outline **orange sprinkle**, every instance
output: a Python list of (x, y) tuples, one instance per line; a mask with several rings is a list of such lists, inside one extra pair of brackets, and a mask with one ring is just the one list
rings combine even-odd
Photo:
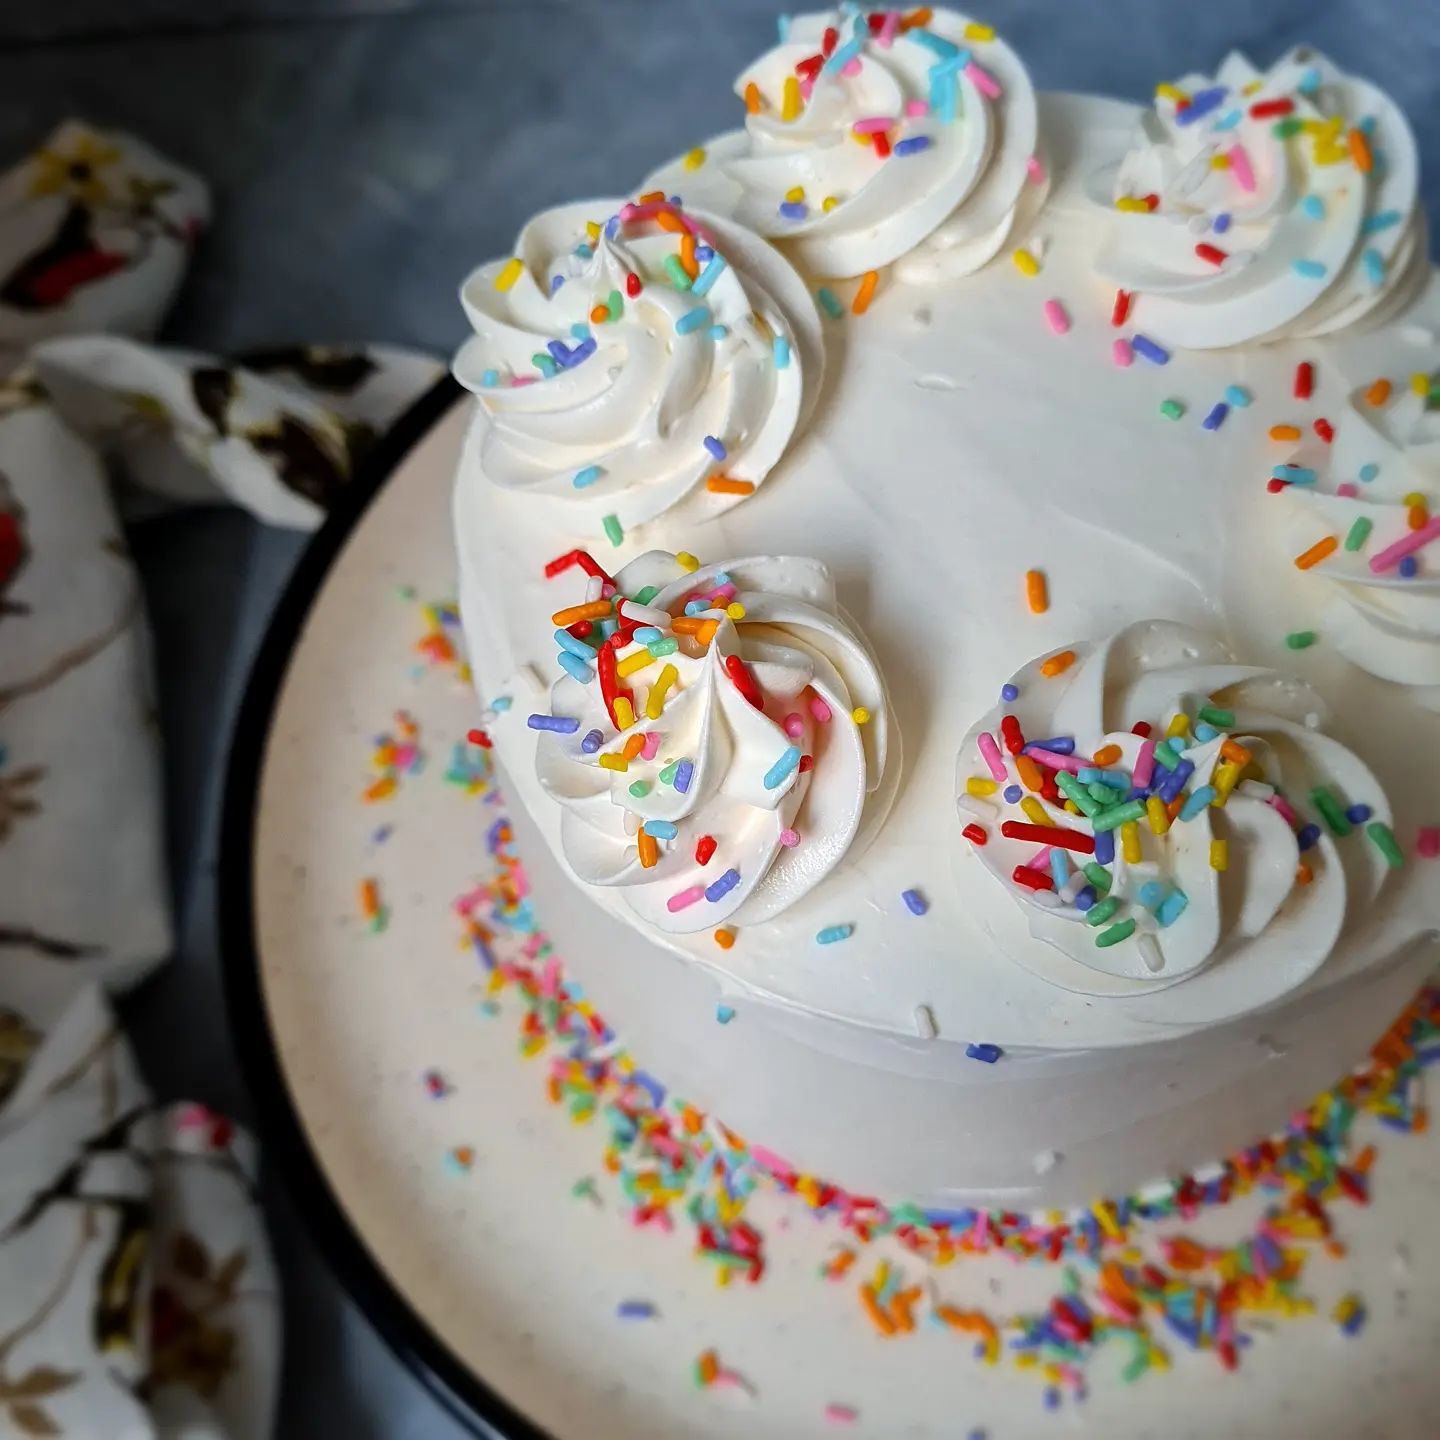
[(1276, 441), (1299, 441), (1302, 433), (1299, 427), (1286, 424), (1278, 424), (1269, 428), (1269, 439)]
[(1424, 503), (1410, 505), (1407, 510), (1407, 525), (1410, 530), (1418, 530), (1424, 528), (1429, 522), (1428, 510)]
[(1112, 744), (1099, 748), (1093, 752), (1093, 762), (1098, 767), (1107, 767), (1120, 760), (1123, 753), (1120, 747)]
[(752, 81), (745, 86), (744, 98), (748, 114), (759, 114), (763, 104), (761, 93), (757, 84)]
[(702, 1353), (697, 1362), (697, 1375), (702, 1384), (707, 1385), (713, 1384), (719, 1373), (719, 1364), (716, 1352), (712, 1349)]
[(1325, 537), (1296, 558), (1294, 562), (1296, 567), (1302, 570), (1308, 570), (1323, 561), (1337, 549), (1339, 544), (1338, 538), (1332, 535)]
[(378, 882), (372, 878), (367, 878), (360, 883), (360, 906), (362, 914), (367, 920), (376, 918), (381, 910)]
[(1222, 741), (1220, 752), (1223, 758), (1239, 766), (1243, 767), (1251, 763), (1253, 756), (1248, 749), (1231, 739), (1227, 738)]
[(1352, 128), (1348, 134), (1348, 145), (1351, 156), (1358, 170), (1367, 174), (1372, 171), (1374, 162), (1368, 139), (1360, 128)]
[(640, 205), (648, 205), (654, 203), (665, 202), (668, 198), (663, 190), (656, 190), (641, 194), (636, 203)]
[(687, 232), (681, 235), (679, 257), (681, 266), (692, 281), (698, 277), (699, 269), (695, 256), (696, 248), (696, 239), (693, 233)]
[(1188, 798), (1188, 791), (1177, 796), (1165, 806), (1168, 819), (1173, 823), (1177, 818), (1185, 802)]
[(863, 1304), (872, 1322), (880, 1333), (887, 1336), (895, 1334), (896, 1324), (878, 1302), (874, 1290), (867, 1284), (859, 1287), (859, 1293)]
[(687, 233), (685, 225), (678, 216), (668, 209), (663, 209), (655, 213), (654, 220), (659, 228), (668, 232), (683, 234)]
[(915, 1321), (913, 1315), (913, 1308), (923, 1294), (919, 1287), (911, 1287), (897, 1293), (891, 1300), (891, 1315), (899, 1331), (909, 1333), (915, 1329)]
[(1064, 672), (1075, 662), (1076, 656), (1072, 650), (1066, 650), (1050, 657), (1040, 665), (1040, 673), (1047, 678), (1052, 678)]
[(729, 950), (735, 943), (735, 932), (729, 928), (721, 927), (714, 931), (713, 936), (715, 943), (724, 950)]
[(610, 317), (609, 311), (607, 306), (603, 304), (598, 304), (592, 308), (589, 314), (589, 319), (592, 324), (599, 324), (606, 323)]
[(1025, 581), (1027, 603), (1032, 613), (1043, 614), (1048, 610), (1048, 587), (1045, 573), (1039, 570), (1031, 569), (1026, 572)]
[(852, 313), (856, 315), (862, 315), (867, 311), (875, 293), (878, 282), (878, 272), (870, 270), (864, 273), (852, 303)]
[(914, 28), (928, 26), (933, 17), (933, 9), (927, 6), (917, 8), (903, 17), (900, 23), (900, 27), (902, 31)]
[(707, 489), (714, 493), (737, 495), (748, 495), (754, 492), (755, 486), (753, 482), (738, 480), (723, 476), (713, 475), (707, 478)]
[(637, 833), (637, 842), (639, 859), (643, 868), (652, 868), (658, 863), (659, 855), (658, 841), (642, 827)]
[(1017, 772), (1026, 788), (1037, 793), (1044, 789), (1044, 779), (1038, 763), (1030, 756), (1022, 753), (1014, 758)]
[(1391, 394), (1392, 386), (1388, 379), (1381, 378), (1374, 381), (1366, 391), (1366, 399), (1369, 404), (1376, 407), (1384, 404)]
[(643, 750), (645, 741), (643, 735), (638, 734), (628, 737), (621, 751), (623, 757), (627, 762), (635, 759)]
[(1309, 885), (1313, 880), (1313, 872), (1308, 864), (1302, 863), (1297, 866), (1296, 875), (1296, 883), (1301, 886)]
[(557, 627), (566, 628), (581, 621), (608, 617), (611, 611), (611, 602), (607, 600), (598, 600), (561, 609), (552, 615), (552, 623)]

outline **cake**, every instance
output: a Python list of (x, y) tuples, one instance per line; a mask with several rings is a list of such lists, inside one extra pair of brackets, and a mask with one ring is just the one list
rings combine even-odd
[(787, 1170), (930, 1206), (1076, 1207), (1104, 1195), (1161, 1194), (1267, 1136), (1363, 1055), (1434, 968), (1440, 916), (1440, 600), (1437, 596), (1437, 288), (1428, 259), (1413, 137), (1388, 97), (1317, 55), (1296, 50), (1262, 72), (1240, 57), (1160, 87), (1153, 107), (1032, 90), (1022, 62), (986, 25), (950, 12), (842, 11), (801, 18), (737, 81), (743, 128), (696, 145), (636, 190), (542, 213), (461, 289), (473, 330), (454, 371), (477, 400), (454, 491), (461, 615), (484, 712), (476, 737), (498, 760), (535, 899), (573, 974), (655, 1074)]

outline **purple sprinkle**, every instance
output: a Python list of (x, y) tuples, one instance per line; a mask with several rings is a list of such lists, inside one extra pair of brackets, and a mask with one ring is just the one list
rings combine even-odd
[(930, 147), (932, 142), (928, 136), (920, 135), (904, 139), (896, 143), (893, 148), (894, 155), (902, 157), (922, 152)]
[(571, 350), (563, 341), (557, 339), (547, 342), (546, 348), (553, 358), (563, 367), (568, 366), (571, 360)]
[(603, 733), (598, 729), (591, 729), (581, 741), (581, 750), (587, 754), (593, 754), (598, 751), (603, 743)]
[(1022, 797), (1023, 792), (1019, 785), (1011, 784), (1004, 789), (1003, 793), (1003, 797), (1009, 804), (1017, 804)]
[(1073, 736), (1058, 736), (1042, 740), (1035, 740), (1026, 745), (1026, 752), (1036, 747), (1057, 753), (1069, 755), (1075, 752), (1075, 740)]
[(714, 249), (707, 245), (700, 245), (696, 247), (695, 258), (698, 262), (703, 263), (707, 262), (714, 257), (715, 253)]
[(1227, 212), (1218, 212), (1213, 219), (1212, 226), (1214, 233), (1223, 235), (1231, 226), (1231, 215)]
[(580, 722), (577, 718), (535, 713), (526, 718), (528, 727), (534, 730), (550, 731), (559, 734), (573, 734), (579, 727)]
[(1144, 335), (1138, 333), (1131, 336), (1131, 347), (1133, 351), (1152, 363), (1158, 365), (1164, 365), (1168, 363), (1171, 357), (1168, 351)]
[(1191, 98), (1189, 105), (1175, 111), (1174, 122), (1178, 127), (1186, 127), (1209, 114), (1221, 104), (1228, 92), (1226, 87), (1216, 86), (1196, 92)]
[(720, 900), (738, 885), (740, 878), (740, 871), (732, 867), (725, 872), (714, 882), (705, 889), (705, 896), (708, 902), (714, 903)]
[(617, 1309), (617, 1316), (622, 1319), (645, 1319), (652, 1318), (656, 1312), (654, 1307), (649, 1301), (631, 1300), (621, 1302)]
[(557, 274), (552, 277), (550, 284), (550, 292), (552, 296), (558, 292), (565, 282), (566, 277), (561, 274)]
[(911, 913), (917, 916), (922, 916), (928, 911), (929, 905), (923, 895), (915, 889), (906, 889), (902, 894), (902, 899)]
[(688, 793), (693, 778), (694, 768), (693, 762), (686, 757), (680, 761), (675, 772), (674, 783), (675, 789), (682, 794)]
[(1115, 831), (1100, 831), (1094, 835), (1095, 844), (1094, 857), (1098, 864), (1107, 865), (1113, 863), (1115, 854)]
[(377, 829), (372, 836), (372, 843), (377, 844), (382, 844), (386, 842), (393, 833), (394, 827), (390, 824), (386, 824)]
[(704, 449), (717, 461), (723, 463), (727, 458), (728, 452), (725, 446), (719, 439), (712, 435), (706, 435), (703, 441)]
[(1092, 886), (1087, 885), (1080, 890), (1075, 897), (1074, 903), (1077, 909), (1084, 913), (1089, 911), (1097, 901), (1097, 893)]
[(1019, 688), (1012, 683), (1006, 683), (1001, 690), (1001, 699), (1007, 703), (1012, 702), (1018, 698), (1019, 694)]
[(794, 221), (799, 221), (805, 219), (808, 213), (808, 207), (802, 202), (795, 202), (785, 201), (780, 204), (779, 213), (783, 218)]
[(1216, 431), (1220, 428), (1229, 412), (1229, 406), (1223, 401), (1215, 404), (1202, 422), (1202, 428), (1208, 431)]

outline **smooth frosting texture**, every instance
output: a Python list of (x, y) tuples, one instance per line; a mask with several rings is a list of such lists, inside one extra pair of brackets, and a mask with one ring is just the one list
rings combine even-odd
[(1015, 227), (1018, 211), (1037, 209), (1044, 193), (1044, 170), (1036, 161), (1038, 105), (1024, 65), (990, 28), (952, 10), (935, 9), (924, 26), (907, 23), (898, 12), (830, 12), (794, 17), (783, 41), (740, 75), (735, 88), (747, 105), (745, 130), (724, 135), (654, 173), (646, 184), (729, 216), (782, 244), (809, 273), (851, 277), (901, 260), (907, 278), (937, 280), (977, 270), (997, 253)]
[(748, 231), (665, 204), (635, 205), (604, 201), (569, 205), (543, 213), (523, 228), (513, 257), (486, 263), (465, 281), (460, 295), (474, 332), (453, 366), (458, 380), (478, 396), (488, 421), (483, 462), (492, 482), (542, 503), (559, 523), (579, 523), (598, 536), (607, 519), (627, 530), (674, 509), (691, 521), (713, 516), (741, 501), (761, 484), (807, 418), (825, 361), (814, 302), (791, 266), (770, 246)]
[(1278, 564), (1312, 553), (1313, 546), (1339, 543), (1305, 574), (1309, 583), (1324, 586), (1330, 597), (1320, 616), (1325, 632), (1350, 661), (1376, 676), (1409, 687), (1417, 702), (1440, 710), (1440, 583), (1430, 549), (1440, 537), (1440, 524), (1431, 517), (1440, 503), (1440, 409), (1411, 386), (1384, 382), (1383, 392), (1368, 384), (1353, 391), (1329, 445), (1311, 434), (1273, 471), (1272, 484), (1285, 501), (1284, 522), (1275, 528), (1286, 551)]
[(838, 605), (829, 572), (815, 561), (791, 557), (758, 557), (688, 569), (667, 552), (637, 556), (609, 581), (590, 580), (615, 619), (591, 621), (593, 645), (565, 633), (566, 670), (550, 693), (550, 710), (537, 752), (537, 775), (546, 793), (563, 807), (562, 851), (575, 876), (588, 884), (616, 887), (635, 916), (663, 931), (683, 935), (735, 920), (750, 925), (778, 915), (816, 885), (850, 851), (865, 820), (870, 831), (882, 820), (899, 771), (898, 744), (878, 666)]
[(1419, 164), (1414, 138), (1403, 113), (1381, 90), (1304, 48), (1291, 51), (1264, 73), (1232, 53), (1213, 77), (1195, 74), (1160, 88), (1153, 108), (1142, 113), (1135, 144), (1112, 173), (1098, 177), (1100, 203), (1113, 208), (1110, 233), (1100, 255), (1101, 272), (1135, 295), (1134, 322), (1169, 344), (1201, 349), (1330, 334), (1367, 319), (1377, 322), (1409, 298), (1428, 272), (1423, 215), (1417, 203)]
[(1308, 975), (1327, 960), (1344, 928), (1373, 904), (1391, 870), (1381, 847), (1364, 833), (1380, 826), (1393, 843), (1390, 809), (1372, 772), (1347, 748), (1323, 733), (1328, 710), (1313, 688), (1267, 669), (1236, 665), (1221, 644), (1177, 624), (1141, 621), (1109, 639), (1059, 652), (1070, 664), (1057, 674), (1052, 656), (1036, 660), (1010, 678), (1017, 697), (990, 712), (961, 744), (957, 773), (958, 805), (976, 856), (1027, 910), (1031, 932), (1081, 967), (1139, 986), (1176, 984), (1228, 954), (1247, 966), (1267, 966), (1281, 955)]

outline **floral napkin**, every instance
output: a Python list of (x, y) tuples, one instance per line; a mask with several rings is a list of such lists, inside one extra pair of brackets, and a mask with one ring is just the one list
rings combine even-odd
[(227, 1121), (193, 1105), (158, 1111), (117, 1028), (106, 996), (138, 983), (166, 958), (170, 940), (159, 767), (142, 596), (124, 542), (110, 482), (153, 503), (237, 502), (272, 524), (314, 527), (378, 434), (441, 372), (432, 359), (393, 349), (289, 346), (230, 360), (149, 345), (210, 216), (205, 184), (131, 137), (69, 122), (0, 180), (0, 1435), (249, 1440), (270, 1434), (278, 1381), (280, 1301), (255, 1198), (253, 1147)]

